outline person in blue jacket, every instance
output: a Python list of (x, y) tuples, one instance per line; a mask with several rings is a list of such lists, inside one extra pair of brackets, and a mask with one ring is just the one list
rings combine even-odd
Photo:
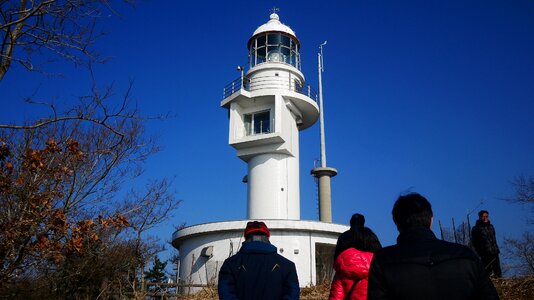
[(245, 241), (242, 245), (241, 249), (234, 255), (225, 260), (220, 270), (218, 280), (218, 289), (219, 299), (224, 300), (236, 299), (243, 300), (284, 300), (299, 299), (300, 291), (298, 279), (295, 264), (277, 253), (277, 248), (269, 242), (270, 232), (264, 222), (254, 221), (248, 222), (244, 233)]

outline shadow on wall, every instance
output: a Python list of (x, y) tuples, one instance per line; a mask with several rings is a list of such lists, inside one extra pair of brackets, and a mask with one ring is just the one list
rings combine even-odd
[[(211, 256), (204, 255), (200, 254), (202, 255), (193, 263), (191, 270), (191, 274), (197, 274), (198, 277), (201, 284), (211, 285), (215, 285), (217, 280), (219, 270), (219, 266), (222, 262), (210, 260)], [(201, 270), (204, 269), (204, 272)]]

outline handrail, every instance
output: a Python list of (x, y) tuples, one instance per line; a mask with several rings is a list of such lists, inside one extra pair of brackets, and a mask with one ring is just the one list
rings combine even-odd
[(241, 89), (249, 90), (249, 85), (250, 81), (246, 77), (242, 79), (241, 77), (238, 78), (232, 81), (223, 88), (223, 99), (228, 97)]
[[(253, 84), (254, 89), (264, 89), (271, 88), (275, 82), (277, 88), (278, 87), (282, 86), (282, 87), (293, 91), (301, 94), (307, 96), (317, 102), (318, 95), (314, 88), (309, 85), (301, 85), (296, 82), (293, 84), (291, 84), (285, 79), (273, 76), (264, 76), (262, 77), (256, 77)], [(236, 92), (242, 89), (246, 91), (251, 91), (251, 82), (249, 78), (245, 77), (243, 79), (240, 77), (227, 84), (223, 89), (223, 99), (227, 98)]]

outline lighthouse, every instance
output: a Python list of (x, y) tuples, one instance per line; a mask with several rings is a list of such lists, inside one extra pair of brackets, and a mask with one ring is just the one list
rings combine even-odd
[(300, 42), (291, 28), (281, 23), (277, 14), (272, 13), (268, 22), (256, 29), (248, 42), (249, 62), (249, 71), (236, 82), (228, 86), (224, 91), (225, 97), (221, 103), (222, 107), (229, 109), (229, 144), (237, 150), (237, 156), (248, 164), (247, 180), (248, 184), (247, 219), (275, 219), (300, 220), (299, 165), (299, 132), (313, 125), (319, 117), (319, 107), (315, 101), (316, 95), (310, 87), (305, 85), (305, 78), (301, 71)]
[(180, 261), (179, 270), (180, 281), (187, 286), (186, 291), (193, 292), (205, 285), (216, 284), (219, 270), (225, 259), (237, 252), (244, 241), (243, 231), (248, 220), (260, 220), (266, 223), (271, 233), (270, 242), (277, 247), (279, 253), (295, 263), (301, 287), (309, 286), (331, 279), (334, 248), (339, 234), (347, 230), (347, 226), (329, 222), (300, 219), (299, 133), (315, 124), (321, 114), (314, 89), (307, 85), (301, 69), (301, 43), (292, 29), (281, 22), (278, 14), (273, 12), (266, 23), (259, 26), (252, 34), (247, 43), (248, 67), (238, 66), (242, 76), (223, 87), (223, 99), (218, 104), (229, 112), (228, 144), (236, 150), (237, 157), (247, 164), (247, 175), (242, 179), (247, 185), (246, 202), (237, 198), (232, 205), (246, 204), (246, 218), (242, 220), (218, 221), (190, 226), (176, 231), (172, 238), (172, 245), (179, 250)]

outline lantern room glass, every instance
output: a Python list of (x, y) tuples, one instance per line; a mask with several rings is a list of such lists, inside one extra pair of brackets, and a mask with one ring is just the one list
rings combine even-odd
[(300, 70), (301, 69), (298, 42), (292, 37), (283, 33), (265, 33), (258, 35), (249, 42), (249, 64), (251, 68), (259, 64), (267, 62), (276, 62), (288, 64), (293, 66)]

